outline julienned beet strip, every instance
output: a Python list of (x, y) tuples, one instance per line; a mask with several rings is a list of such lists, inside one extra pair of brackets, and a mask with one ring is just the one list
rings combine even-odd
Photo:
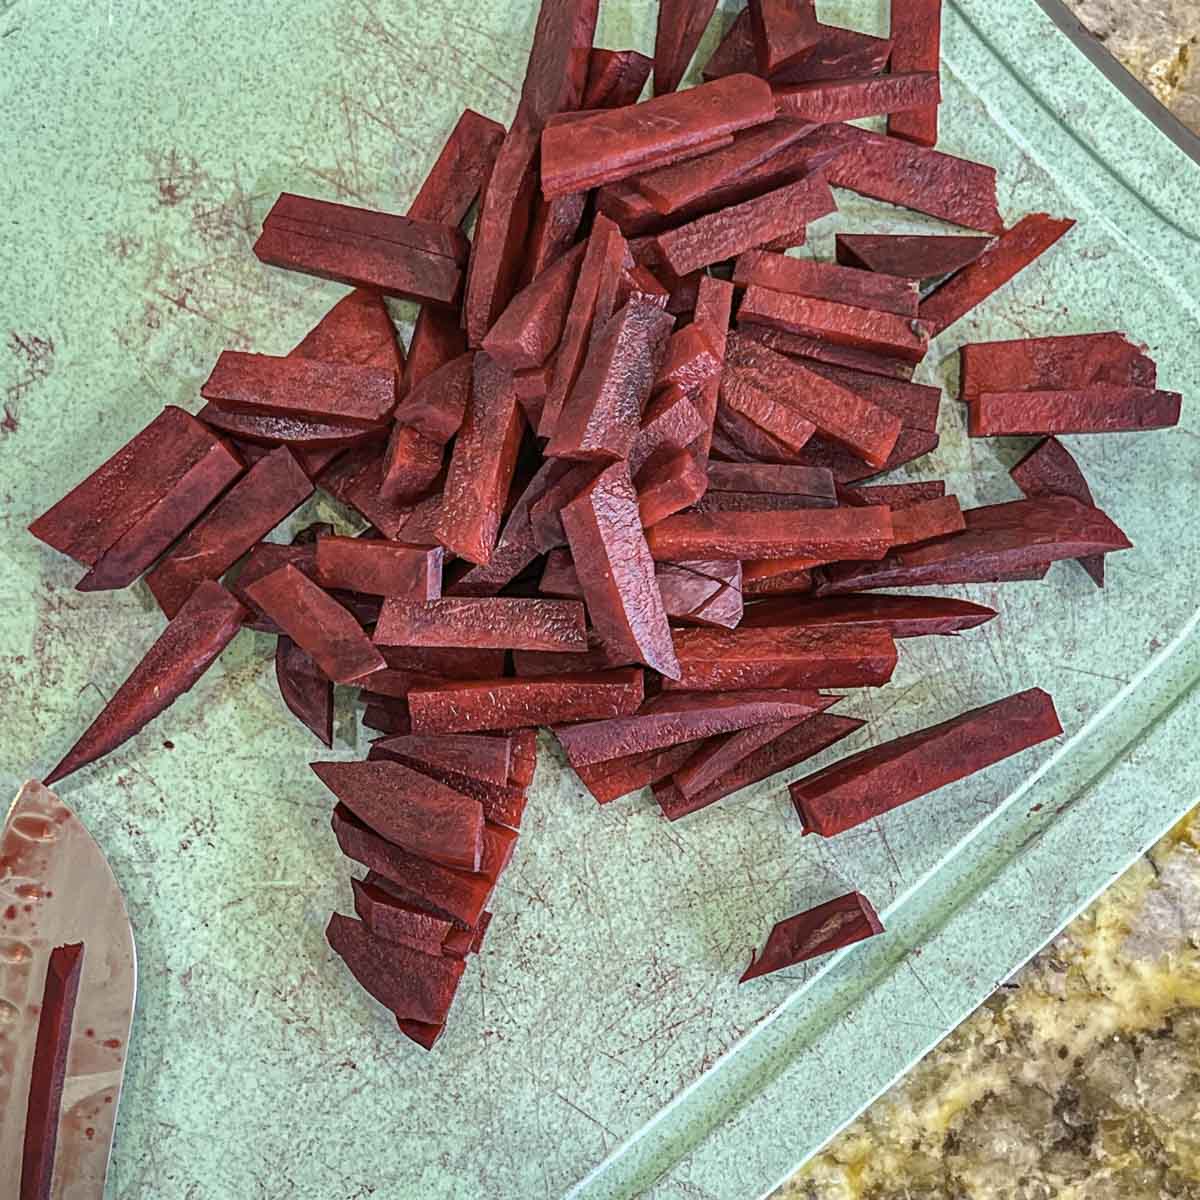
[(82, 942), (55, 947), (50, 953), (38, 1019), (25, 1120), (19, 1191), (19, 1200), (50, 1200), (66, 1071), (77, 996), (84, 965), (85, 947)]
[(791, 784), (790, 793), (805, 834), (836, 835), (1062, 733), (1053, 702), (1043, 690), (1032, 689), (966, 713), (938, 725), (868, 749)]
[(676, 93), (671, 93), (619, 110), (606, 110), (553, 124), (541, 135), (541, 189), (546, 198), (592, 188), (676, 161), (725, 136), (775, 118), (775, 104), (768, 84), (751, 76), (740, 75)]
[(777, 923), (773, 928), (761, 953), (754, 957), (739, 982), (745, 982), (832, 952), (883, 932), (883, 926), (869, 900), (858, 892), (854, 892)]
[[(648, 784), (671, 821), (814, 756), (864, 724), (826, 712), (832, 689), (886, 686), (897, 665), (896, 639), (966, 634), (999, 612), (949, 596), (870, 594), (886, 587), (1042, 580), (1056, 560), (1075, 557), (1102, 583), (1106, 554), (1130, 548), (1065, 447), (1047, 437), (1011, 471), (1027, 499), (965, 511), (945, 486), (954, 464), (858, 486), (937, 449), (941, 389), (912, 381), (932, 340), (986, 299), (1003, 315), (1007, 282), (1062, 238), (1071, 221), (999, 210), (994, 169), (937, 150), (940, 0), (893, 0), (890, 39), (823, 24), (810, 0), (756, 0), (734, 20), (696, 87), (678, 89), (714, 11), (712, 0), (662, 0), (654, 55), (594, 47), (597, 0), (546, 0), (540, 8), (512, 126), (464, 111), (403, 215), (286, 194), (269, 211), (255, 252), (269, 264), (354, 285), (284, 358), (238, 346), (216, 360), (198, 419), (170, 406), (30, 528), (87, 569), (79, 590), (124, 587), (143, 573), (170, 624), (50, 778), (55, 780), (117, 747), (194, 683), (243, 624), (277, 639), (274, 671), (285, 706), (332, 748), (334, 682), (354, 688), (365, 728), (379, 732), (363, 762), (315, 765), (340, 799), (332, 820), (341, 848), (371, 872), (354, 886), (358, 921), (335, 915), (329, 943), (424, 1050), (441, 1038), (466, 959), (480, 950), (491, 894), (513, 855), (537, 761), (537, 726), (552, 726), (584, 784), (602, 804)], [(1182, 407), (1143, 347), (1118, 332), (1095, 332), (962, 346), (961, 392), (975, 436), (1137, 431), (1174, 425)], [(972, 715), (907, 740), (898, 766), (888, 746), (795, 786), (807, 820), (826, 833), (904, 801), (905, 794), (1034, 742), (1015, 700), (1001, 718)], [(780, 921), (749, 978), (877, 931), (867, 899), (853, 893), (833, 906)], [(966, 232), (839, 234), (835, 262), (819, 260), (841, 189), (912, 209)], [(333, 523), (276, 530), (316, 486), (347, 510)], [(383, 295), (418, 301), (411, 343), (403, 350)], [(887, 136), (846, 123), (886, 113)], [(638, 102), (652, 69), (655, 97)]]

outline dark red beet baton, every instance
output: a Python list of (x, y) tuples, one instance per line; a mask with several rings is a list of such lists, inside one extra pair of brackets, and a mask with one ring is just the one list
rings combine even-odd
[[(964, 511), (942, 478), (872, 480), (937, 450), (941, 389), (914, 380), (934, 337), (953, 337), (958, 318), (1034, 286), (1042, 254), (1073, 255), (1069, 219), (999, 210), (995, 169), (938, 150), (941, 0), (891, 0), (888, 38), (822, 24), (811, 0), (750, 0), (702, 68), (706, 84), (679, 89), (716, 8), (711, 0), (661, 0), (653, 55), (594, 47), (597, 0), (544, 0), (511, 128), (465, 110), (404, 214), (281, 194), (254, 249), (263, 263), (352, 285), (286, 357), (228, 349), (215, 362), (198, 419), (170, 406), (30, 527), (37, 538), (87, 567), (80, 590), (125, 587), (142, 575), (170, 624), (49, 779), (60, 778), (117, 748), (194, 683), (244, 624), (278, 638), (273, 665), (283, 705), (332, 747), (335, 682), (353, 688), (374, 739), (364, 761), (313, 764), (336, 798), (331, 822), (341, 850), (370, 871), (353, 885), (356, 919), (334, 915), (329, 945), (421, 1048), (438, 1042), (469, 957), (480, 950), (491, 897), (515, 851), (537, 762), (537, 726), (551, 726), (583, 785), (602, 804), (649, 785), (665, 819), (677, 820), (811, 758), (864, 725), (825, 711), (837, 699), (817, 689), (886, 686), (897, 666), (897, 640), (966, 633), (999, 613), (946, 595), (870, 595), (875, 589), (1042, 579), (1056, 560), (1075, 558), (1102, 584), (1107, 554), (1131, 548), (1057, 434), (1142, 436), (1180, 421), (1181, 397), (1161, 388), (1146, 349), (1113, 331), (961, 346), (961, 388), (971, 435), (1042, 437), (1011, 472), (1026, 498)], [(806, 831), (833, 835), (1060, 733), (1050, 697), (1034, 690), (857, 754), (791, 786)], [(746, 979), (793, 965), (882, 931), (867, 898), (854, 894), (778, 923)], [(837, 210), (839, 189), (913, 210), (966, 232), (838, 234), (835, 263), (792, 248), (823, 244), (820, 221)], [(345, 508), (333, 524), (276, 530), (317, 488)], [(401, 348), (384, 295), (419, 304), (408, 352)], [(847, 123), (886, 115), (886, 135)]]

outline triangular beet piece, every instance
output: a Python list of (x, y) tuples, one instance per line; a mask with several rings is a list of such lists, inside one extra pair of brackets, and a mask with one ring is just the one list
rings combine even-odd
[(343, 853), (383, 877), (407, 903), (450, 920), (462, 928), (474, 928), (494, 886), (484, 876), (448, 868), (408, 853), (376, 835), (340, 803), (334, 810), (331, 824)]
[(444, 1023), (465, 967), (463, 960), (432, 956), (376, 938), (362, 922), (334, 913), (327, 927), (326, 937), (330, 946), (343, 960), (360, 985), (400, 1019), (410, 1019), (432, 1024)]
[(407, 762), (421, 770), (431, 766), (468, 776), (477, 780), (502, 786), (508, 785), (511, 757), (511, 739), (504, 737), (488, 737), (466, 734), (433, 736), (411, 735), (382, 739), (372, 747), (387, 752), (387, 757)]
[(397, 1023), (399, 1028), (404, 1035), (427, 1051), (432, 1049), (435, 1044), (445, 1030), (445, 1023), (433, 1024), (397, 1018)]
[(867, 235), (839, 234), (836, 238), (836, 260), (843, 265), (916, 280), (934, 279), (954, 273), (971, 264), (992, 244), (992, 239), (986, 236), (904, 235)]
[(332, 745), (332, 730), (334, 699), (333, 683), (320, 669), (309, 654), (298, 646), (286, 635), (280, 634), (277, 641), (275, 660), (276, 679), (282, 699), (290, 711), (328, 747)]
[[(351, 878), (356, 913), (374, 935), (386, 941), (407, 946), (426, 954), (441, 955), (446, 941), (454, 927), (450, 921), (430, 915), (403, 902), (400, 897), (377, 883)], [(471, 931), (455, 931), (461, 936), (472, 937)]]
[(831, 952), (883, 932), (883, 926), (869, 900), (858, 892), (854, 892), (777, 923), (772, 930), (761, 955), (755, 957), (739, 981), (744, 982)]
[(382, 837), (408, 851), (442, 865), (472, 871), (478, 870), (483, 846), (483, 812), (479, 803), (398, 762), (371, 762), (319, 762), (310, 764), (315, 774), (360, 821)]
[(295, 357), (386, 368), (399, 373), (404, 369), (404, 353), (382, 297), (379, 293), (364, 289), (355, 289), (339, 301), (289, 354)]

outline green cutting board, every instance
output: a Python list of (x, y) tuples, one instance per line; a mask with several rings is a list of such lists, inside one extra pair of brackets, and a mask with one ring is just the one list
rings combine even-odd
[[(905, 642), (894, 683), (841, 706), (871, 724), (827, 759), (1034, 685), (1053, 692), (1068, 735), (840, 838), (804, 840), (778, 780), (671, 825), (644, 794), (598, 809), (546, 738), (522, 837), (484, 951), (469, 969), (446, 1037), (429, 1056), (408, 1043), (327, 951), (322, 934), (330, 910), (349, 911), (348, 871), (328, 828), (330, 799), (305, 765), (321, 748), (286, 714), (274, 688), (270, 638), (244, 633), (194, 691), (135, 740), (62, 787), (104, 847), (127, 894), (141, 956), (141, 993), (108, 1195), (122, 1200), (385, 1197), (745, 1197), (763, 1194), (902, 1073), (1196, 799), (1199, 442), (1200, 166), (1103, 78), (1032, 0), (955, 0), (946, 16), (944, 148), (996, 164), (1005, 217), (1046, 210), (1081, 220), (1067, 240), (938, 341), (919, 377), (954, 391), (962, 341), (1118, 328), (1151, 345), (1164, 385), (1191, 396), (1179, 431), (1070, 441), (1102, 504), (1138, 545), (1111, 559), (1104, 593), (1072, 564), (1057, 565), (1044, 583), (956, 589), (1002, 614), (967, 637)], [(145, 588), (87, 596), (72, 591), (80, 570), (25, 535), (24, 525), (170, 402), (196, 409), (198, 386), (223, 346), (285, 353), (342, 292), (336, 286), (262, 267), (249, 251), (264, 213), (281, 189), (402, 211), (463, 106), (510, 118), (535, 17), (533, 4), (306, 0), (276, 6), (235, 0), (9, 0), (0, 16), (2, 139), (0, 664), (6, 719), (0, 778), (10, 789), (54, 763), (163, 626)], [(856, 886), (876, 903), (889, 934), (836, 957), (739, 988), (736, 979), (773, 922)], [(1029, 442), (967, 441), (961, 406), (945, 399), (939, 449), (913, 475), (945, 478), (966, 507), (1016, 496), (1006, 470)], [(842, 213), (815, 226), (811, 250), (828, 257), (835, 231), (918, 231), (937, 223), (839, 192)], [(599, 43), (650, 50), (655, 16), (650, 0), (604, 0)], [(822, 19), (882, 31), (884, 4), (823, 3)], [(344, 696), (335, 754), (361, 757), (366, 741)]]

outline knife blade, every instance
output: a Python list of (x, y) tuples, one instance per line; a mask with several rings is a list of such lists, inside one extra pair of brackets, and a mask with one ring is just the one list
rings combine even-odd
[[(106, 858), (73, 810), (41, 783), (27, 782), (13, 803), (0, 836), (0, 1179), (16, 1181), (21, 1176), (34, 1058), (38, 1048), (43, 999), (55, 993), (51, 956), (60, 951), (54, 967), (79, 943), (84, 947), (69, 1032), (62, 1031), (68, 1040), (50, 1195), (56, 1200), (99, 1200), (103, 1196), (136, 996), (136, 950), (123, 896)], [(42, 1028), (42, 1045), (52, 1040), (50, 1029)], [(31, 1126), (31, 1137), (36, 1144), (40, 1137)]]

